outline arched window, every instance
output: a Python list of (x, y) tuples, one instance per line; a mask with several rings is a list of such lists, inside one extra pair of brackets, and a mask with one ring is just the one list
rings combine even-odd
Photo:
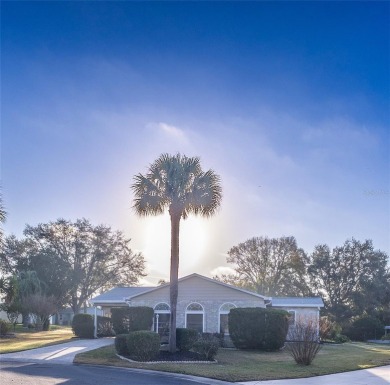
[(237, 306), (232, 303), (226, 303), (222, 305), (221, 306), (219, 310), (219, 329), (220, 333), (229, 334), (228, 323), (228, 315), (231, 309), (236, 308), (236, 307)]
[(189, 329), (193, 329), (198, 331), (199, 332), (204, 332), (204, 310), (203, 306), (198, 303), (192, 303), (187, 306), (186, 310), (185, 319), (185, 327)]
[(170, 318), (170, 306), (166, 303), (159, 303), (154, 307), (153, 330), (156, 332), (160, 334), (160, 336), (165, 337), (169, 336)]

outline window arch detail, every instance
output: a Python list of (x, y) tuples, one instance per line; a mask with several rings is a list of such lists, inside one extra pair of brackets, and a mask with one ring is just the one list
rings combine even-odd
[(204, 312), (204, 308), (201, 304), (194, 302), (188, 305), (186, 309), (185, 316), (185, 327), (189, 329), (193, 329), (201, 333), (204, 332), (205, 328), (204, 319), (205, 321)]
[(231, 303), (225, 303), (220, 306), (219, 313), (219, 332), (227, 335), (229, 334), (228, 323), (228, 315), (231, 309), (233, 309), (237, 307), (235, 304)]

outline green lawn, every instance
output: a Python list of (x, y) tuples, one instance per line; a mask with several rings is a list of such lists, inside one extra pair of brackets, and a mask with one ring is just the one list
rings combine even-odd
[(360, 343), (347, 343), (342, 345), (325, 345), (316, 358), (311, 366), (298, 366), (286, 352), (279, 352), (269, 353), (254, 351), (241, 351), (230, 349), (220, 349), (217, 358), (218, 364), (174, 364), (170, 363), (158, 364), (136, 364), (121, 360), (115, 356), (115, 351), (113, 345), (77, 355), (74, 362), (79, 363), (107, 365), (163, 371), (187, 374), (212, 378), (234, 382), (240, 381), (265, 380), (288, 378), (300, 378), (354, 370), (390, 364), (390, 346)]
[[(52, 325), (50, 331), (42, 331), (38, 332), (33, 329), (22, 328), (22, 325), (17, 325), (15, 332), (16, 338), (0, 338), (0, 353), (10, 353), (25, 350), (46, 346), (69, 341), (75, 337), (70, 327)], [(13, 329), (9, 332), (13, 333)]]

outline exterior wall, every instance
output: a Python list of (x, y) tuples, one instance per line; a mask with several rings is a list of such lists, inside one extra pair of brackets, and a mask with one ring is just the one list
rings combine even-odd
[[(301, 320), (304, 322), (308, 320), (313, 320), (317, 326), (318, 324), (319, 326), (319, 309), (315, 307), (275, 307), (275, 306), (272, 308), (276, 308), (282, 310), (291, 311), (295, 311), (295, 322), (299, 321), (297, 320)], [(291, 335), (291, 333), (293, 329), (294, 325), (290, 325), (289, 330), (287, 337), (288, 340)]]
[[(221, 306), (226, 303), (231, 303), (238, 307), (260, 307), (264, 308), (265, 304), (262, 298), (212, 282), (196, 277), (192, 277), (179, 283), (179, 291), (177, 307), (177, 327), (181, 328), (185, 328), (185, 314), (187, 306), (191, 303), (198, 303), (203, 306), (204, 312), (204, 332), (219, 332), (219, 310)], [(159, 303), (163, 302), (169, 304), (169, 286), (151, 292), (143, 294), (132, 299), (129, 306), (148, 306), (153, 308)]]

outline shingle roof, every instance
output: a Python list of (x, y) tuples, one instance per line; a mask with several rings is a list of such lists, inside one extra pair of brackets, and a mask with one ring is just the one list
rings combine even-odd
[(90, 300), (91, 303), (107, 302), (121, 302), (125, 303), (125, 299), (140, 293), (148, 291), (154, 287), (116, 287), (102, 294), (95, 297)]
[(320, 297), (272, 297), (272, 306), (281, 307), (295, 306), (296, 307), (322, 307), (325, 305)]

